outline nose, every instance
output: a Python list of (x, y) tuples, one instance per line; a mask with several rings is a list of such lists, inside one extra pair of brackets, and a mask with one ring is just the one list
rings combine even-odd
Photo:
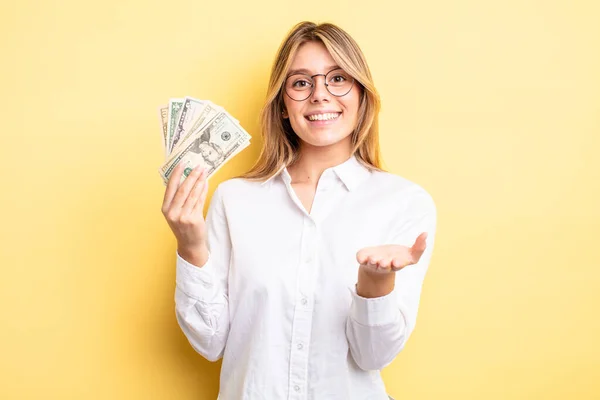
[(324, 101), (330, 101), (330, 94), (328, 90), (325, 85), (326, 81), (324, 76), (317, 76), (313, 78), (314, 80), (314, 85), (313, 92), (311, 96), (311, 102), (316, 103)]

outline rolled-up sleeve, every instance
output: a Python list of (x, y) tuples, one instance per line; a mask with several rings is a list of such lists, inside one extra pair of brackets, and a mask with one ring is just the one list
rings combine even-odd
[(179, 325), (191, 345), (197, 352), (210, 361), (216, 361), (222, 357), (229, 330), (228, 276), (231, 248), (228, 226), (220, 190), (218, 187), (212, 198), (206, 217), (206, 222), (209, 256), (208, 261), (201, 267), (190, 264), (177, 253), (176, 258), (176, 274), (175, 305), (176, 317)]
[(426, 248), (418, 263), (405, 267), (396, 273), (394, 290), (388, 295), (376, 298), (363, 298), (356, 293), (356, 287), (351, 288), (352, 302), (346, 326), (346, 331), (351, 353), (358, 366), (365, 370), (377, 370), (389, 365), (404, 347), (415, 327), (423, 282), (430, 263), (435, 240), (437, 213), (434, 201), (426, 191), (419, 187), (408, 198), (401, 218), (390, 234), (388, 244), (397, 244), (411, 247), (422, 232), (427, 232)]

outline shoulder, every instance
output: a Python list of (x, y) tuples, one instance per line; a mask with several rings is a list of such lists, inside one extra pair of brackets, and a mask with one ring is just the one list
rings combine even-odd
[(429, 192), (421, 185), (402, 176), (390, 172), (382, 171), (372, 171), (369, 183), (375, 187), (377, 191), (396, 204), (400, 206), (403, 211), (407, 211), (411, 213), (436, 213), (436, 206), (433, 198)]
[(217, 185), (217, 189), (222, 193), (231, 193), (238, 192), (250, 189), (257, 185), (260, 185), (260, 182), (256, 182), (252, 181), (242, 178), (231, 178), (222, 182)]
[(228, 179), (218, 184), (217, 188), (224, 193), (233, 193), (247, 191), (255, 191), (259, 190), (265, 186), (263, 181), (253, 180), (242, 178), (237, 177)]

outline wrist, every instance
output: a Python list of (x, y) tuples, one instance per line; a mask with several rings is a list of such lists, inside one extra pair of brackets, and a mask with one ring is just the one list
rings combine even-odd
[(356, 293), (360, 296), (366, 298), (371, 298), (382, 297), (392, 292), (395, 285), (395, 277), (396, 273), (393, 271), (386, 273), (372, 272), (368, 272), (366, 268), (360, 267), (358, 275), (358, 281), (356, 285)]
[(208, 260), (209, 254), (208, 250), (205, 244), (200, 246), (192, 247), (182, 246), (178, 246), (177, 251), (180, 257), (190, 264), (195, 266), (200, 267), (204, 266)]

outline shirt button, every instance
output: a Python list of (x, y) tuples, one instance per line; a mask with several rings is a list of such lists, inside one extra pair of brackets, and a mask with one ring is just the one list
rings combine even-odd
[(297, 385), (295, 385), (294, 388), (295, 391), (298, 392), (300, 391), (300, 387)]
[(311, 263), (312, 259), (312, 257), (308, 256), (307, 256), (305, 260), (305, 263)]
[(307, 300), (306, 298), (302, 298), (301, 300), (301, 304), (304, 305), (306, 305), (308, 301)]
[(298, 349), (301, 350), (303, 349), (303, 344), (301, 343), (300, 342), (297, 346)]

